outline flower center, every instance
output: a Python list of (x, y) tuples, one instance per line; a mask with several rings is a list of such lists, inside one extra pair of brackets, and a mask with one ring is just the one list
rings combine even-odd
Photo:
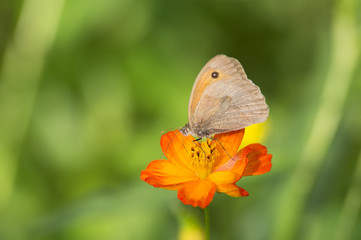
[(208, 139), (206, 140), (199, 144), (199, 143), (191, 147), (189, 154), (189, 155), (191, 159), (191, 163), (196, 171), (197, 175), (200, 179), (206, 179), (207, 177), (212, 171), (213, 166), (215, 162), (215, 158), (219, 156), (219, 154), (217, 150), (216, 149), (216, 143), (211, 141), (212, 140)]

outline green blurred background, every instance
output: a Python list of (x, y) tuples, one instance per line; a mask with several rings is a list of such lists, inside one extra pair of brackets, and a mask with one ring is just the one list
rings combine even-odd
[(191, 89), (196, 76), (205, 63), (214, 55), (222, 53), (239, 59), (249, 76), (262, 90), (271, 109), (265, 137), (262, 141), (274, 156), (272, 171), (265, 175), (242, 179), (239, 184), (251, 193), (247, 198), (233, 198), (218, 193), (210, 206), (212, 239), (282, 240), (297, 239), (361, 239), (361, 63), (360, 59), (361, 27), (361, 2), (357, 0), (286, 1), (230, 0), (225, 1), (69, 0), (16, 0), (0, 2), (0, 239), (85, 239), (181, 239), (183, 230), (202, 225), (202, 216), (199, 210), (183, 206), (176, 196), (176, 192), (154, 188), (139, 180), (140, 171), (151, 161), (162, 157), (159, 141), (160, 131), (183, 126), (187, 121), (187, 107)]

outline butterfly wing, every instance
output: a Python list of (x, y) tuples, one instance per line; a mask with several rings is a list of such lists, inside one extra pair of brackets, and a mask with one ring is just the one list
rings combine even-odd
[[(248, 79), (241, 65), (236, 59), (228, 57), (224, 55), (219, 55), (209, 61), (202, 70), (195, 83), (192, 95), (197, 97), (191, 98), (189, 113), (189, 124), (193, 131), (200, 136), (205, 132), (209, 135), (240, 129), (256, 123), (264, 122), (267, 119), (269, 110), (264, 97), (257, 86), (252, 81)], [(217, 71), (218, 77), (214, 79), (211, 74)]]
[[(192, 92), (190, 97), (188, 109), (188, 118), (190, 123), (192, 120), (192, 116), (195, 112), (199, 102), (206, 88), (212, 84), (223, 79), (228, 77), (225, 75), (231, 75), (235, 71), (240, 74), (241, 78), (248, 79), (241, 65), (236, 59), (228, 57), (224, 55), (217, 55), (207, 62), (207, 63), (202, 69), (198, 75), (193, 86)], [(218, 72), (222, 71), (221, 75), (217, 78), (212, 78), (212, 73), (216, 71)]]

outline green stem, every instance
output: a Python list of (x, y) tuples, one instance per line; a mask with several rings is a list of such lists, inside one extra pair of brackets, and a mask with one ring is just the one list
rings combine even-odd
[(210, 216), (208, 207), (207, 207), (205, 208), (204, 208), (205, 224), (205, 240), (210, 240)]

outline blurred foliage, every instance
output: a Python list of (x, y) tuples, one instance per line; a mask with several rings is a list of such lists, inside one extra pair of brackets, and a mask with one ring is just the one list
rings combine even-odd
[(152, 160), (162, 158), (159, 142), (160, 131), (183, 126), (187, 121), (187, 107), (192, 84), (201, 67), (214, 55), (222, 53), (239, 59), (250, 77), (262, 90), (270, 107), (270, 115), (263, 142), (274, 156), (272, 172), (260, 177), (243, 179), (239, 182), (251, 195), (245, 198), (231, 198), (224, 195), (216, 195), (210, 207), (212, 239), (247, 239), (251, 240), (276, 239), (361, 239), (361, 114), (360, 110), (361, 74), (360, 50), (361, 18), (361, 2), (357, 0), (285, 1), (260, 1), (234, 0), (220, 1), (72, 0), (17, 0), (0, 2), (0, 239), (88, 239), (173, 239), (187, 234), (178, 231), (193, 229), (197, 234), (196, 224), (185, 224), (191, 207), (181, 205), (174, 192), (153, 188), (139, 180), (139, 173)]

